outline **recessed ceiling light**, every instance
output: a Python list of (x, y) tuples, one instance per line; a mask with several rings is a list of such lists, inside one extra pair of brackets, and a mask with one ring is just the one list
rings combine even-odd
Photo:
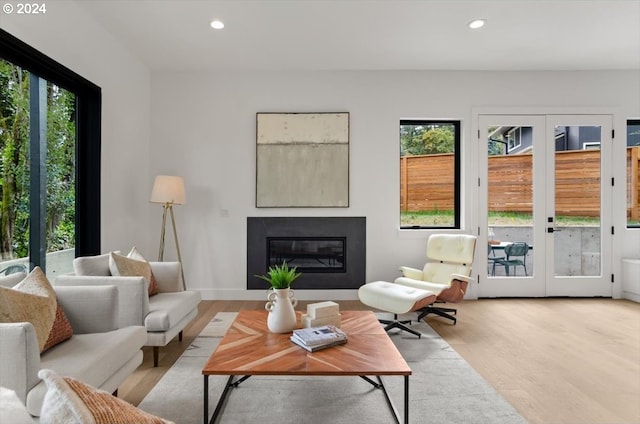
[(217, 30), (222, 29), (224, 28), (224, 24), (222, 21), (218, 20), (215, 20), (211, 21), (210, 25), (212, 28)]
[(477, 29), (483, 27), (485, 24), (485, 20), (483, 19), (477, 19), (468, 23), (468, 27), (472, 29)]

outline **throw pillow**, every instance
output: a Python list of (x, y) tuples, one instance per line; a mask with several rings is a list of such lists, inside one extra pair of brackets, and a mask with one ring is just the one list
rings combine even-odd
[(17, 424), (33, 424), (33, 418), (27, 411), (26, 407), (18, 397), (15, 391), (4, 387), (0, 387), (0, 423)]
[[(151, 269), (151, 275), (149, 283), (149, 297), (159, 293), (159, 289), (157, 281)], [(127, 256), (129, 258), (134, 259), (148, 263), (147, 259), (139, 252), (135, 246), (131, 250)], [(149, 264), (150, 270), (151, 268)]]
[(35, 267), (25, 279), (12, 288), (0, 287), (0, 322), (10, 323), (29, 322), (34, 326), (40, 351), (44, 348), (54, 323), (56, 314), (57, 302), (55, 292), (45, 275), (39, 267)]
[(65, 313), (60, 304), (58, 302), (54, 323), (47, 340), (41, 352), (43, 352), (58, 344), (71, 338), (73, 334), (73, 329)]
[[(151, 293), (152, 279), (155, 282), (151, 268), (148, 262), (129, 258), (112, 252), (110, 255), (110, 261), (109, 263), (111, 274), (115, 276), (141, 276), (145, 278), (149, 284), (149, 293)], [(156, 292), (157, 290), (157, 283), (156, 285)]]
[(110, 276), (109, 257), (109, 253), (92, 256), (83, 256), (75, 258), (73, 262), (74, 273), (77, 275), (88, 276)]
[(113, 396), (107, 392), (92, 387), (70, 377), (61, 377), (51, 370), (41, 369), (37, 375), (46, 383), (47, 391), (44, 398), (40, 416), (39, 424), (56, 424), (61, 423), (72, 424), (175, 424), (171, 422), (145, 412), (126, 402)]

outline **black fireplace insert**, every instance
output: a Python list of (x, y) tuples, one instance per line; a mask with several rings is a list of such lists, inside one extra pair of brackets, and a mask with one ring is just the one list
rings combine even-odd
[(268, 284), (254, 275), (265, 275), (270, 266), (279, 265), (286, 261), (290, 267), (295, 266), (302, 275), (293, 284), (292, 289), (356, 289), (365, 283), (366, 233), (366, 217), (247, 217), (247, 289), (268, 289)]

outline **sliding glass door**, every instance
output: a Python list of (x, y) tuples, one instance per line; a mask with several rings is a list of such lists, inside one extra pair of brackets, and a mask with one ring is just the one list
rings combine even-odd
[(0, 96), (2, 100), (0, 126), (0, 146), (2, 162), (0, 179), (2, 194), (0, 206), (1, 222), (0, 232), (2, 261), (0, 269), (10, 272), (23, 266), (27, 269), (36, 264), (46, 270), (49, 261), (53, 272), (70, 272), (75, 250), (76, 120), (76, 95), (7, 61), (0, 59)]

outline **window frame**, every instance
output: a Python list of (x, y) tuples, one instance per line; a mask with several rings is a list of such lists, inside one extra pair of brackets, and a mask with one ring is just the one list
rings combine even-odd
[[(0, 28), (0, 57), (65, 89), (76, 94), (76, 189), (75, 210), (76, 215), (75, 230), (75, 256), (95, 255), (101, 253), (101, 234), (100, 230), (101, 214), (101, 178), (101, 88)], [(31, 266), (40, 266), (32, 261)]]
[[(454, 129), (454, 197), (453, 204), (454, 222), (452, 226), (420, 225), (401, 225), (402, 207), (402, 202), (399, 206), (399, 214), (398, 221), (400, 230), (427, 230), (436, 229), (457, 230), (461, 229), (461, 207), (462, 203), (461, 194), (461, 159), (462, 155), (461, 148), (462, 119), (400, 119), (399, 124), (399, 131), (403, 125), (412, 125), (416, 126), (421, 125), (425, 126), (432, 125), (452, 125)], [(398, 202), (401, 198), (401, 192), (402, 176), (400, 176), (400, 181), (398, 187)], [(402, 158), (402, 146), (401, 139), (399, 139), (399, 149), (400, 153), (399, 157)]]
[(509, 153), (520, 148), (522, 144), (521, 137), (522, 139), (521, 130), (522, 127), (515, 127), (508, 131), (506, 137), (507, 135), (507, 148), (508, 146), (507, 152)]

